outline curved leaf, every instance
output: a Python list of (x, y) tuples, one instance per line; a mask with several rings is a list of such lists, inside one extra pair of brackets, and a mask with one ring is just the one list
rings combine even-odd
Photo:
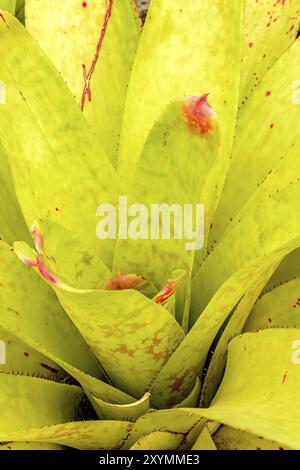
[(209, 406), (222, 380), (226, 362), (228, 345), (232, 338), (241, 333), (252, 308), (264, 286), (280, 262), (278, 259), (273, 262), (258, 279), (254, 275), (248, 286), (243, 297), (233, 312), (224, 330), (219, 332), (220, 334), (217, 344), (207, 370), (201, 393), (201, 406)]
[(4, 442), (11, 440), (5, 436), (17, 432), (24, 431), (33, 427), (40, 427), (74, 420), (80, 412), (80, 408), (85, 398), (83, 392), (79, 387), (62, 384), (42, 379), (22, 376), (2, 374), (0, 376), (0, 403), (1, 407), (0, 426), (0, 441)]
[(300, 381), (299, 366), (292, 361), (294, 352), (292, 345), (300, 336), (300, 329), (269, 329), (253, 333), (246, 333), (234, 339), (229, 346), (228, 359), (224, 379), (211, 407), (205, 409), (193, 410), (193, 412), (243, 431), (260, 436), (269, 440), (274, 440), (294, 449), (299, 449), (300, 445), (299, 428), (300, 413), (298, 401)]
[(276, 288), (262, 296), (257, 302), (247, 320), (244, 331), (251, 331), (259, 329), (272, 328), (300, 328), (300, 294), (300, 279), (298, 278)]
[(133, 421), (137, 420), (140, 416), (144, 415), (150, 408), (150, 394), (146, 393), (142, 399), (129, 404), (113, 404), (105, 402), (102, 400), (93, 396), (89, 397), (98, 415), (105, 419), (112, 420)]
[(154, 432), (150, 434), (143, 437), (136, 442), (130, 449), (131, 451), (136, 450), (165, 450), (163, 451), (172, 450), (176, 450), (182, 442), (184, 435), (168, 433), (169, 432)]
[[(63, 445), (81, 450), (114, 450), (122, 448), (132, 427), (132, 423), (116, 421), (89, 421), (85, 422), (72, 422), (45, 427), (38, 429), (31, 429), (24, 432), (13, 433), (4, 435), (5, 440), (19, 441), (25, 439), (30, 442), (45, 442)], [(3, 435), (0, 438), (1, 440)]]
[(260, 286), (263, 279), (267, 280), (266, 276), (266, 272), (271, 275), (270, 270), (275, 269), (282, 258), (294, 248), (295, 244), (299, 243), (299, 239), (292, 245), (288, 246), (277, 252), (276, 251), (268, 256), (260, 258), (249, 264), (231, 277), (222, 285), (200, 316), (194, 325), (166, 364), (161, 370), (151, 388), (151, 397), (161, 406), (173, 406), (186, 396), (190, 391), (194, 385), (196, 376), (201, 377), (207, 356), (214, 339), (223, 324), (234, 308), (240, 301), (249, 287)]
[(53, 379), (57, 381), (61, 381), (67, 377), (67, 373), (53, 361), (44, 355), (29, 346), (10, 332), (2, 329), (0, 325), (0, 339), (5, 345), (5, 364), (0, 364), (0, 373), (11, 373), (25, 375), (49, 379)]

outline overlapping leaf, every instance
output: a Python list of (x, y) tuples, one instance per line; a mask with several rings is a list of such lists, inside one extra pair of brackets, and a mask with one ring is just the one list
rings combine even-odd
[[(119, 184), (112, 167), (103, 151), (92, 134), (65, 84), (50, 62), (24, 28), (15, 18), (3, 13), (0, 23), (1, 48), (3, 47), (0, 73), (7, 86), (8, 99), (6, 105), (0, 108), (1, 123), (0, 128), (0, 138), (11, 165), (14, 183), (20, 205), (29, 227), (35, 219), (49, 219), (57, 221), (79, 237), (99, 255), (108, 266), (111, 264), (114, 242), (109, 240), (103, 241), (98, 240), (95, 234), (95, 213), (99, 204), (105, 202), (116, 203)], [(15, 47), (17, 41), (22, 43), (22, 50)], [(18, 133), (10, 131), (18, 128)]]
[[(103, 0), (91, 0), (84, 2), (69, 0), (62, 2), (58, 0), (26, 0), (26, 28), (46, 53), (63, 77), (84, 112), (90, 127), (99, 139), (111, 161), (116, 165), (120, 133), (128, 82), (139, 38), (139, 28), (133, 8), (133, 2), (129, 0), (114, 0), (110, 3)], [(87, 79), (91, 102), (86, 95)], [(110, 14), (107, 18), (107, 6), (111, 8)], [(85, 103), (81, 102), (85, 96)]]

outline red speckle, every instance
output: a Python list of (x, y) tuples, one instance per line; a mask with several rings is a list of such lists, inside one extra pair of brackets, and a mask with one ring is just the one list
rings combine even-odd
[(274, 123), (270, 124), (270, 129), (273, 129), (274, 127)]
[(25, 357), (29, 357), (29, 353), (28, 352), (24, 352), (24, 355)]
[(153, 299), (154, 302), (158, 304), (163, 304), (167, 301), (169, 297), (175, 293), (177, 285), (177, 280), (175, 279), (168, 281), (168, 282), (162, 289)]
[(200, 97), (189, 97), (185, 102), (183, 111), (187, 120), (189, 127), (195, 129), (203, 136), (213, 129), (213, 120), (216, 115), (213, 109), (209, 104), (207, 100), (208, 94), (206, 94)]
[(60, 210), (57, 206), (55, 209), (56, 212), (59, 212)]
[(82, 4), (82, 7), (85, 8), (87, 7), (87, 3), (85, 0)]
[(271, 91), (266, 91), (266, 96), (269, 97), (271, 95)]
[(286, 381), (288, 373), (288, 372), (287, 370), (282, 379), (282, 383), (283, 385)]
[(254, 42), (251, 42), (248, 44), (249, 48), (252, 48), (254, 44), (252, 43)]
[(272, 323), (272, 319), (270, 317), (268, 320), (269, 323)]

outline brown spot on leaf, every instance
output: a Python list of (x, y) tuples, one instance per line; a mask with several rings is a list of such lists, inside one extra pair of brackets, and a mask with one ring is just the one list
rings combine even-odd
[(300, 298), (298, 299), (297, 300), (294, 305), (293, 307), (296, 308), (296, 307), (300, 307)]
[(184, 377), (177, 377), (173, 383), (173, 384), (170, 385), (172, 392), (179, 392), (181, 388), (184, 383)]
[(288, 371), (287, 370), (282, 379), (282, 383), (283, 385), (286, 381), (288, 375)]
[(115, 348), (115, 352), (128, 355), (129, 357), (133, 357), (135, 352), (135, 350), (130, 350), (125, 344), (121, 344), (121, 346), (120, 344), (116, 350)]
[(121, 290), (136, 289), (145, 281), (142, 277), (135, 274), (122, 274), (120, 273), (110, 278), (105, 284), (103, 288), (103, 289), (108, 290)]

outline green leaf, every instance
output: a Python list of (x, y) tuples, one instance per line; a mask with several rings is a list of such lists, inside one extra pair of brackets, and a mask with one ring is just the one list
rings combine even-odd
[(153, 432), (138, 440), (130, 449), (131, 451), (136, 450), (142, 450), (146, 451), (155, 450), (165, 450), (163, 451), (172, 450), (176, 450), (180, 445), (183, 440), (184, 435), (178, 434), (174, 434), (167, 432)]
[[(0, 325), (1, 329), (8, 331), (25, 344), (39, 352), (48, 358), (47, 365), (49, 360), (49, 359), (59, 365), (58, 369), (62, 368), (66, 371), (80, 384), (87, 394), (92, 394), (97, 397), (99, 397), (107, 402), (114, 404), (126, 404), (133, 403), (135, 399), (109, 384), (97, 378), (97, 376), (102, 377), (101, 373), (91, 375), (79, 369), (68, 363), (51, 353), (40, 344), (33, 340), (29, 336), (25, 336), (17, 330), (4, 328)], [(102, 378), (106, 380), (106, 376)]]
[(200, 434), (193, 447), (192, 446), (192, 450), (206, 450), (210, 451), (213, 450), (217, 450), (216, 446), (206, 426), (204, 428)]
[[(168, 103), (183, 96), (200, 96), (208, 92), (210, 103), (217, 114), (221, 125), (222, 142), (220, 160), (227, 160), (231, 149), (238, 96), (242, 15), (242, 2), (236, 0), (229, 2), (204, 0), (200, 2), (187, 2), (183, 0), (177, 0), (175, 8), (173, 0), (152, 0), (135, 61), (129, 87), (122, 130), (119, 167), (121, 175), (130, 180), (146, 139), (154, 123)], [(222, 44), (221, 48), (215, 48), (212, 58), (211, 50), (212, 44)]]
[[(139, 399), (148, 390), (151, 383), (184, 337), (183, 331), (172, 316), (164, 308), (148, 299), (138, 292), (133, 290), (119, 291), (71, 291), (55, 288), (57, 295), (63, 307), (79, 330), (115, 386)], [(131, 381), (134, 375), (135, 380)]]
[(271, 441), (264, 439), (260, 436), (256, 436), (248, 432), (244, 432), (237, 429), (232, 428), (228, 426), (223, 426), (214, 434), (213, 438), (218, 450), (289, 450), (289, 448), (278, 443), (274, 441)]
[(67, 377), (67, 373), (53, 361), (46, 356), (40, 353), (36, 350), (32, 348), (11, 333), (0, 328), (0, 339), (5, 345), (5, 364), (0, 364), (0, 373), (12, 373), (33, 376), (49, 379), (54, 379), (57, 381), (61, 381)]
[(0, 235), (1, 239), (8, 243), (12, 243), (17, 240), (20, 239), (30, 242), (30, 238), (23, 215), (21, 211), (13, 188), (13, 184), (8, 162), (1, 144), (0, 142), (0, 198), (1, 202), (0, 215)]
[(0, 0), (0, 9), (5, 10), (11, 13), (11, 14), (15, 14), (16, 8), (17, 0)]
[[(86, 390), (108, 402), (126, 404), (134, 402), (133, 398), (99, 379), (104, 379), (105, 375), (78, 331), (60, 306), (53, 292), (28, 268), (22, 265), (8, 246), (0, 242), (0, 261), (3, 268), (0, 273), (0, 329), (13, 336), (20, 342), (48, 358), (46, 365), (52, 367), (52, 361), (59, 365), (53, 367), (59, 371), (61, 367), (77, 380), (82, 386)], [(9, 346), (6, 354), (11, 355)], [(24, 352), (31, 352), (26, 349)]]
[(251, 93), (267, 72), (296, 39), (299, 27), (299, 4), (298, 0), (290, 0), (289, 2), (281, 1), (266, 0), (258, 2), (255, 0), (245, 0), (245, 13), (244, 36), (243, 54), (241, 74), (241, 83), (240, 94), (241, 102), (248, 98)]
[(294, 98), (296, 90), (292, 87), (300, 73), (299, 55), (300, 47), (300, 40), (298, 39), (275, 64), (267, 73), (247, 102), (241, 109), (238, 115), (235, 142), (230, 167), (218, 209), (215, 215), (209, 245), (215, 246), (215, 241), (219, 242), (226, 228), (234, 218), (239, 218), (239, 211), (257, 188), (273, 169), (276, 164), (300, 138), (298, 122), (299, 118), (299, 106)]
[(300, 413), (298, 401), (300, 381), (299, 366), (293, 360), (293, 343), (300, 338), (300, 329), (269, 329), (253, 333), (246, 333), (234, 339), (229, 346), (228, 359), (224, 379), (211, 407), (206, 409), (193, 410), (193, 412), (210, 419), (214, 419), (231, 427), (257, 435), (269, 440), (274, 440), (294, 449), (299, 449), (300, 445), (299, 428)]
[[(201, 377), (209, 349), (222, 325), (234, 308), (240, 301), (249, 287), (260, 286), (264, 278), (265, 282), (271, 274), (269, 270), (275, 270), (281, 259), (288, 253), (294, 249), (294, 245), (289, 245), (280, 251), (272, 253), (267, 257), (263, 257), (254, 261), (246, 266), (227, 280), (219, 289), (170, 359), (162, 369), (152, 385), (151, 392), (152, 399), (159, 404), (159, 407), (173, 406), (186, 396), (190, 391), (194, 385), (196, 376)], [(298, 239), (294, 244), (299, 243)]]
[(56, 444), (43, 443), (39, 443), (19, 442), (14, 442), (16, 443), (11, 443), (0, 445), (0, 451), (3, 450), (65, 450), (63, 446), (55, 445)]
[[(128, 82), (139, 39), (140, 32), (130, 0), (116, 0), (109, 2), (102, 0), (89, 0), (84, 8), (82, 1), (66, 0), (63, 3), (59, 0), (43, 0), (42, 5), (40, 0), (26, 0), (26, 26), (29, 32), (49, 57), (63, 77), (79, 105), (82, 106), (82, 99), (85, 83), (83, 72), (83, 63), (87, 74), (92, 70), (90, 83), (91, 103), (86, 96), (83, 108), (85, 116), (92, 130), (96, 134), (114, 165), (117, 161), (118, 147)], [(103, 29), (105, 24), (106, 8), (112, 2), (111, 14), (102, 40)]]
[[(147, 391), (161, 368), (167, 361), (184, 337), (184, 332), (173, 317), (165, 308), (146, 297), (136, 290), (82, 290), (72, 288), (59, 279), (56, 273), (51, 271), (43, 259), (32, 251), (28, 254), (29, 247), (25, 244), (19, 243), (14, 245), (17, 255), (22, 261), (31, 266), (47, 282), (52, 286), (61, 304), (74, 324), (78, 329), (114, 385), (137, 398), (142, 397)], [(132, 382), (133, 375), (137, 378)]]
[[(51, 426), (43, 427), (39, 429), (31, 429), (24, 432), (13, 433), (4, 436), (5, 440), (19, 441), (23, 439), (32, 442), (45, 442), (63, 445), (81, 450), (115, 450), (121, 448), (126, 440), (133, 423), (116, 421), (88, 421), (86, 422), (72, 422)], [(3, 440), (1, 434), (0, 439)]]
[[(7, 104), (0, 107), (0, 137), (11, 166), (17, 196), (28, 226), (35, 220), (42, 220), (49, 218), (60, 223), (78, 237), (110, 266), (114, 248), (114, 240), (99, 241), (95, 235), (96, 223), (95, 212), (100, 203), (113, 203), (117, 201), (120, 185), (112, 167), (88, 127), (85, 120), (60, 76), (29, 34), (19, 22), (8, 14), (4, 14), (5, 22), (0, 20), (0, 52), (2, 59), (0, 66), (0, 74), (7, 87)], [(22, 42), (22, 49), (17, 45)]]
[[(27, 267), (21, 264), (10, 247), (3, 242), (0, 242), (0, 262), (2, 268), (0, 272), (0, 327), (15, 334), (22, 332), (21, 341), (27, 336), (50, 352), (83, 371), (96, 376), (101, 376), (101, 371), (94, 358), (79, 333), (60, 306), (53, 292)], [(45, 352), (40, 350), (41, 354)]]
[(209, 406), (222, 380), (226, 363), (228, 346), (231, 339), (241, 333), (252, 308), (257, 300), (264, 286), (277, 267), (281, 260), (277, 259), (261, 273), (260, 277), (253, 276), (253, 279), (251, 280), (243, 297), (232, 313), (226, 326), (219, 332), (220, 336), (217, 341), (217, 344), (210, 362), (208, 368), (203, 385), (200, 402), (201, 406)]
[(104, 419), (113, 420), (132, 421), (136, 421), (139, 417), (145, 414), (150, 408), (150, 394), (146, 393), (141, 399), (132, 403), (120, 405), (121, 404), (114, 404), (108, 403), (98, 398), (91, 395), (89, 396), (90, 400), (94, 407), (98, 415)]
[(195, 383), (195, 384), (192, 390), (187, 396), (187, 397), (183, 399), (180, 403), (175, 406), (175, 408), (195, 407), (197, 407), (199, 402), (199, 398), (201, 387), (201, 383), (198, 377), (197, 376)]
[(24, 431), (34, 427), (40, 427), (74, 420), (80, 410), (80, 406), (85, 398), (83, 392), (79, 387), (57, 383), (43, 379), (14, 375), (0, 374), (0, 403), (1, 407), (0, 426), (0, 441), (4, 442), (11, 440), (5, 436), (16, 432)]
[(25, 21), (25, 6), (26, 0), (16, 0), (16, 11), (15, 16), (19, 19), (20, 23), (21, 21), (24, 25)]
[(276, 271), (263, 290), (262, 294), (264, 294), (279, 286), (296, 278), (300, 277), (300, 247), (291, 253), (285, 258)]
[[(219, 150), (220, 141), (219, 126), (214, 111), (207, 102), (207, 96), (201, 97), (190, 97), (173, 102), (168, 105), (152, 129), (145, 145), (134, 175), (132, 185), (132, 195), (128, 204), (137, 203), (146, 205), (148, 217), (142, 230), (142, 239), (134, 240), (119, 240), (116, 247), (114, 271), (136, 272), (152, 280), (159, 287), (163, 285), (175, 269), (184, 270), (188, 276), (191, 271), (195, 250), (203, 248), (203, 222), (200, 211), (196, 227), (196, 206), (199, 202), (201, 190), (207, 175), (213, 165)], [(169, 237), (160, 215), (155, 219), (154, 203), (159, 211), (165, 207), (171, 225)], [(187, 233), (189, 219), (184, 205), (191, 205), (192, 233)], [(159, 231), (156, 237), (152, 231), (156, 226)]]
[[(300, 236), (300, 225), (298, 215), (298, 202), (300, 195), (300, 185), (298, 181), (272, 194), (264, 191), (259, 206), (254, 196), (241, 212), (237, 221), (210, 255), (198, 271), (193, 280), (191, 305), (192, 311), (191, 317), (193, 322), (205, 307), (216, 291), (228, 277), (252, 260), (276, 250)], [(295, 244), (294, 249), (298, 248), (299, 244)], [(201, 290), (201, 297), (197, 294)]]
[(86, 246), (70, 232), (65, 229), (62, 225), (47, 220), (41, 223), (34, 222), (31, 228), (31, 232), (37, 248), (45, 255), (49, 267), (59, 274), (60, 278), (64, 279), (68, 284), (78, 288), (100, 288), (112, 275), (104, 263)]
[(260, 298), (254, 307), (248, 319), (244, 329), (246, 331), (252, 331), (257, 329), (290, 327), (293, 328), (300, 328), (300, 317), (299, 313), (300, 309), (300, 298), (299, 294), (300, 286), (300, 279), (298, 278), (274, 289)]
[(206, 419), (203, 419), (196, 414), (191, 413), (181, 409), (164, 410), (158, 411), (152, 410), (138, 419), (132, 428), (128, 439), (124, 448), (127, 449), (131, 448), (134, 444), (142, 438), (152, 433), (157, 431), (175, 434), (177, 433), (185, 435), (185, 444), (189, 445), (190, 441), (193, 442), (189, 435), (195, 430), (197, 434), (196, 437), (192, 436), (195, 442), (197, 436), (202, 429), (206, 422)]

